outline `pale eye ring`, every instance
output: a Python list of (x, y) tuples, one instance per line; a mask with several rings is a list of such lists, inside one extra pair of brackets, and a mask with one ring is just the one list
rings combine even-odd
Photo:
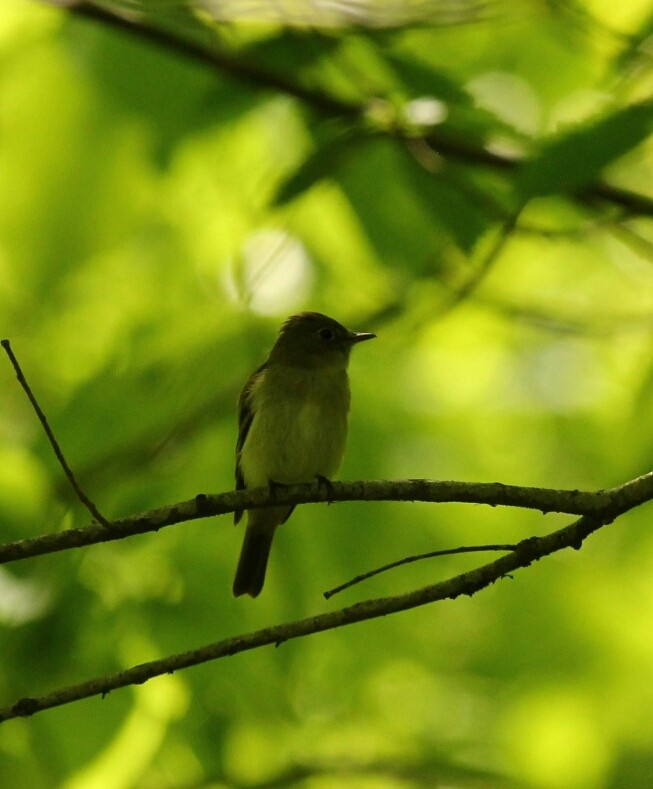
[(318, 332), (318, 336), (323, 339), (328, 341), (334, 339), (334, 332), (329, 327), (323, 327)]

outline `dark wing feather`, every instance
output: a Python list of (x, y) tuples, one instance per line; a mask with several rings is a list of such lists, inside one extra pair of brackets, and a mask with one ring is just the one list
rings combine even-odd
[(289, 518), (293, 512), (295, 508), (295, 505), (292, 505), (289, 509), (286, 515), (282, 521), (281, 520), (281, 524), (284, 524)]
[[(250, 397), (253, 386), (266, 368), (266, 364), (264, 363), (254, 371), (248, 380), (240, 395), (238, 403), (239, 433), (236, 448), (236, 465), (235, 470), (236, 490), (241, 490), (246, 487), (240, 463), (241, 452), (250, 429), (254, 416)], [(236, 510), (234, 513), (234, 523), (238, 524), (241, 519), (243, 514), (243, 510)]]

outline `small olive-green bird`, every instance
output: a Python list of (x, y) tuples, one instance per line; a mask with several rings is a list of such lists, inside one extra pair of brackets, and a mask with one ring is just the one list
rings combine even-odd
[[(357, 343), (374, 338), (374, 333), (353, 333), (333, 319), (319, 313), (308, 312), (292, 316), (284, 323), (268, 358), (249, 378), (239, 398), (239, 433), (236, 450), (236, 489), (252, 488), (277, 484), (286, 485), (328, 479), (337, 472), (343, 457), (346, 441), (350, 394), (347, 370), (351, 349)], [(276, 529), (290, 517), (294, 507), (286, 505), (249, 510), (245, 535), (233, 587), (233, 595), (258, 596), (263, 586), (271, 546)], [(240, 522), (243, 510), (235, 512), (235, 523)]]

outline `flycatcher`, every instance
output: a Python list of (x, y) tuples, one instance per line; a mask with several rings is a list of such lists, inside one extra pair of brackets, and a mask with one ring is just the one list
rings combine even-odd
[[(268, 358), (249, 378), (239, 398), (239, 433), (236, 450), (236, 489), (295, 484), (319, 479), (328, 480), (339, 469), (345, 449), (350, 396), (347, 368), (352, 347), (359, 342), (374, 338), (376, 334), (351, 332), (331, 318), (318, 313), (306, 312), (289, 318), (283, 325)], [(285, 505), (249, 510), (245, 535), (233, 587), (233, 595), (258, 596), (263, 586), (270, 549), (276, 529), (290, 517), (294, 507)], [(236, 511), (235, 524), (240, 521), (243, 511)]]

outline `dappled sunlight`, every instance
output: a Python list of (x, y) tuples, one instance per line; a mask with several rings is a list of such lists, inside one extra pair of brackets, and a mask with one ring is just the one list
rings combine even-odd
[(276, 315), (283, 311), (294, 312), (308, 299), (314, 278), (313, 270), (305, 249), (299, 240), (282, 231), (262, 230), (246, 239), (239, 258), (231, 263), (223, 279), (228, 298), (255, 313)]
[(140, 783), (142, 777), (163, 743), (169, 726), (184, 713), (187, 702), (187, 694), (184, 682), (176, 677), (161, 677), (156, 683), (134, 689), (135, 704), (115, 735), (91, 763), (83, 766), (67, 781), (61, 785), (67, 789), (126, 789)]
[[(479, 314), (470, 319), (454, 320), (459, 326), (451, 332), (436, 325), (424, 332), (412, 349), (411, 358), (405, 369), (405, 379), (408, 385), (403, 390), (407, 405), (416, 410), (466, 410), (482, 402), (485, 409), (490, 408), (502, 409), (509, 406), (500, 387), (505, 387), (509, 360), (509, 350), (500, 338), (504, 331), (503, 325), (492, 319), (486, 320)], [(481, 335), (484, 339), (483, 345), (478, 342)], [(496, 336), (496, 342), (492, 343), (492, 335)]]
[(41, 617), (48, 607), (51, 601), (51, 591), (47, 585), (26, 579), (22, 579), (15, 577), (4, 568), (0, 568), (0, 622), (5, 625), (17, 626)]
[(550, 133), (562, 133), (569, 125), (591, 119), (602, 112), (608, 111), (613, 97), (607, 92), (586, 89), (576, 91), (564, 97), (552, 110), (549, 121)]
[(142, 546), (141, 550), (122, 551), (120, 545), (110, 543), (101, 547), (91, 555), (84, 556), (80, 563), (78, 572), (80, 583), (99, 597), (106, 609), (111, 610), (134, 601), (158, 600), (174, 604), (183, 600), (184, 582), (171, 560), (167, 551), (154, 549), (150, 546)]
[(513, 74), (497, 72), (489, 72), (477, 76), (467, 84), (467, 88), (480, 106), (492, 111), (515, 128), (527, 134), (536, 134), (542, 127), (542, 110), (536, 93), (530, 85), (523, 79)]
[[(290, 313), (314, 309), (378, 338), (352, 354), (349, 438), (340, 480), (431, 478), (598, 491), (634, 478), (653, 468), (653, 208), (648, 5), (643, 2), (523, 3), (470, 25), (428, 23), (372, 30), (358, 21), (346, 29), (207, 21), (221, 10), (178, 2), (103, 4), (98, 17), (122, 8), (121, 32), (75, 6), (67, 11), (13, 0), (0, 18), (0, 338), (8, 338), (79, 483), (107, 519), (129, 516), (233, 488), (238, 394)], [(576, 550), (557, 551), (474, 594), (233, 655), (0, 725), (0, 783), (37, 789), (173, 789), (280, 784), (312, 789), (504, 788), (507, 780), (534, 789), (648, 789), (653, 761), (653, 545), (648, 504), (600, 528)], [(230, 596), (241, 531), (231, 513), (184, 522), (145, 534), (22, 560), (0, 571), (1, 707), (178, 653), (327, 612), (426, 588), (494, 560), (506, 551), (437, 556), (385, 571), (324, 601), (324, 590), (401, 558), (468, 545), (513, 543), (569, 525), (573, 516), (486, 505), (358, 501), (300, 505), (277, 536), (264, 591), (255, 601)], [(0, 362), (0, 531), (3, 543), (90, 524), (4, 354)], [(383, 15), (433, 4), (384, 3)], [(350, 9), (373, 13), (370, 3), (349, 3)]]
[(430, 741), (433, 747), (444, 749), (450, 746), (456, 748), (479, 741), (486, 723), (484, 713), (485, 703), (481, 694), (474, 693), (473, 682), (466, 683), (464, 679), (433, 671), (425, 664), (412, 660), (405, 659), (386, 662), (375, 675), (370, 677), (365, 692), (364, 705), (383, 728), (387, 729), (397, 743), (403, 743), (405, 749), (412, 742), (422, 740)]
[(630, 0), (615, 7), (609, 0), (586, 0), (586, 5), (590, 13), (622, 32), (627, 33), (635, 31), (649, 18), (650, 10), (650, 5), (647, 0)]
[(505, 705), (505, 710), (498, 721), (499, 735), (516, 770), (530, 785), (544, 789), (583, 789), (599, 785), (600, 778), (611, 765), (609, 743), (601, 721), (596, 714), (597, 710), (591, 693), (584, 693), (573, 687), (557, 684), (546, 687), (540, 686), (524, 693)]
[[(0, 476), (0, 511), (6, 517), (26, 518), (35, 519), (42, 515), (44, 503), (50, 492), (47, 471), (37, 458), (26, 453), (15, 439), (22, 440), (24, 433), (31, 434), (35, 425), (26, 425), (24, 430), (8, 431), (0, 445), (0, 466), (3, 470)], [(0, 436), (4, 431), (0, 418)], [(14, 419), (18, 421), (18, 415), (14, 413)]]
[[(239, 781), (249, 783), (262, 783), (275, 777), (277, 773), (284, 771), (289, 762), (288, 745), (288, 731), (286, 727), (279, 727), (278, 723), (273, 726), (252, 722), (231, 728), (224, 746), (225, 772)], [(284, 743), (286, 747), (280, 747), (280, 743)]]

